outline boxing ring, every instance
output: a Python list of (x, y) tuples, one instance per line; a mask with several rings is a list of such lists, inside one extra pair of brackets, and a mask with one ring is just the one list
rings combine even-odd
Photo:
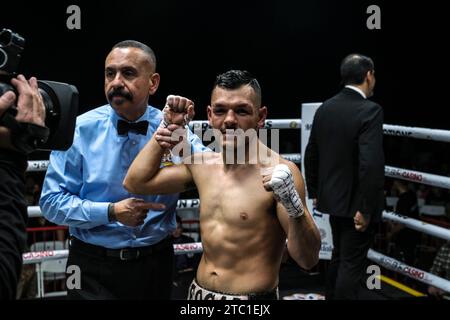
[[(450, 293), (450, 281), (436, 276), (423, 270), (405, 264), (370, 248), (367, 257), (372, 261), (387, 269), (401, 274), (421, 282), (441, 289)], [(385, 166), (385, 176), (431, 186), (450, 189), (450, 177), (441, 176), (433, 174), (388, 166)], [(413, 138), (445, 142), (450, 142), (450, 131), (424, 128), (400, 126), (384, 124), (383, 129), (385, 135)], [(408, 228), (442, 239), (450, 241), (450, 230), (430, 223), (400, 215), (394, 212), (383, 211), (383, 219), (401, 224)], [(23, 253), (23, 264), (36, 264), (38, 270), (43, 261), (68, 258), (68, 249), (52, 250)], [(309, 122), (302, 127), (302, 119), (276, 119), (266, 120), (265, 129), (298, 129), (309, 130), (313, 118), (309, 116)], [(175, 254), (198, 253), (203, 251), (201, 242), (196, 243), (174, 244)], [(177, 211), (190, 210), (198, 210), (200, 203), (199, 199), (184, 199), (178, 201)], [(47, 171), (48, 161), (42, 161), (28, 161), (27, 172), (38, 172)], [(194, 131), (208, 128), (208, 121), (191, 121), (190, 128)], [(301, 164), (302, 160), (301, 153), (280, 154), (294, 163)], [(28, 206), (28, 217), (42, 217), (39, 206)], [(38, 297), (42, 297), (42, 279), (38, 279)], [(302, 135), (302, 151), (304, 151), (306, 138)], [(314, 217), (322, 215), (315, 210), (312, 211)]]

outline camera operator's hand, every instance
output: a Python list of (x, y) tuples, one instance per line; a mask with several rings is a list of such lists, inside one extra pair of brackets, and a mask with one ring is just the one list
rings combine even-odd
[[(0, 97), (0, 114), (3, 118), (6, 110), (16, 104), (16, 111), (15, 122), (26, 124), (30, 126), (34, 125), (45, 130), (45, 106), (41, 95), (38, 88), (37, 80), (33, 77), (28, 80), (21, 74), (16, 78), (11, 79), (11, 84), (17, 89), (18, 97), (12, 92), (8, 91)], [(17, 126), (13, 123), (9, 122), (10, 126), (3, 123), (0, 126), (0, 148), (12, 149), (24, 153), (29, 153), (34, 150), (35, 142), (30, 146), (27, 141), (32, 141), (27, 136), (19, 138), (17, 132), (13, 134), (11, 130), (17, 130)], [(45, 132), (40, 130), (40, 136), (45, 137)], [(33, 132), (35, 135), (37, 129), (35, 128)], [(28, 134), (29, 131), (22, 131)], [(48, 128), (47, 131), (48, 138)]]
[(41, 126), (45, 126), (45, 107), (40, 93), (39, 93), (37, 81), (36, 77), (32, 77), (27, 81), (23, 75), (19, 75), (15, 78), (11, 79), (11, 83), (15, 86), (19, 94), (17, 105), (17, 111), (16, 120), (19, 122), (32, 123)]
[(9, 91), (5, 93), (0, 97), (0, 117), (2, 116), (5, 111), (13, 105), (16, 99), (16, 95), (11, 91)]

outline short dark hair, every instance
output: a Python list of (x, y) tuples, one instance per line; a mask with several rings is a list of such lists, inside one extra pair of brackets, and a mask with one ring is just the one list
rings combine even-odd
[(156, 70), (156, 57), (154, 52), (150, 47), (145, 44), (135, 40), (126, 40), (118, 43), (113, 46), (112, 51), (116, 48), (136, 48), (140, 49), (146, 54), (147, 54), (151, 61), (153, 65), (155, 70)]
[(354, 53), (345, 57), (342, 62), (340, 67), (341, 79), (343, 85), (351, 85), (353, 84), (358, 85), (363, 83), (365, 78), (368, 71), (374, 71), (374, 65), (373, 60), (369, 57), (360, 54)]
[(253, 88), (255, 92), (258, 99), (259, 104), (261, 104), (262, 97), (261, 88), (256, 78), (251, 75), (248, 71), (242, 70), (230, 70), (226, 72), (218, 75), (215, 81), (214, 88), (217, 87), (231, 90), (240, 88), (241, 86), (248, 85)]
[(178, 215), (176, 215), (176, 222), (180, 224), (181, 227), (182, 221), (182, 220), (180, 216)]

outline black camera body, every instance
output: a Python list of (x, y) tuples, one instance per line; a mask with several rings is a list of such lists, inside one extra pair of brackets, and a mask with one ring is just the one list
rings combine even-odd
[(18, 68), (20, 60), (21, 55), (20, 55), (24, 48), (25, 42), (24, 38), (8, 29), (3, 29), (0, 33), (0, 70), (3, 70), (6, 74), (11, 74), (15, 73)]
[[(0, 125), (5, 126), (10, 128), (12, 133), (12, 141), (22, 146), (23, 152), (28, 153), (36, 149), (45, 150), (66, 150), (72, 145), (75, 127), (76, 118), (78, 111), (78, 91), (75, 86), (63, 83), (51, 81), (38, 81), (38, 87), (44, 103), (46, 111), (46, 115), (45, 124), (48, 129), (48, 137), (44, 139), (42, 130), (37, 126), (24, 124), (15, 122), (14, 118), (17, 113), (15, 106), (8, 109), (0, 119)], [(21, 56), (25, 43), (25, 39), (8, 29), (3, 29), (0, 33), (0, 95), (2, 95), (7, 91), (13, 91), (18, 94), (14, 87), (10, 85), (10, 80), (17, 72)]]

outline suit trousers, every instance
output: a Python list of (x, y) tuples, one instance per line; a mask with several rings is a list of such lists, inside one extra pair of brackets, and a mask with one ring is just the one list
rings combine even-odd
[(108, 250), (104, 248), (87, 244), (77, 240), (77, 245), (71, 245), (68, 258), (67, 267), (73, 265), (78, 266), (81, 272), (81, 288), (68, 288), (68, 298), (72, 300), (141, 300), (148, 299), (155, 300), (171, 298), (172, 277), (174, 254), (173, 246), (171, 241), (164, 240), (164, 245), (156, 245), (158, 250), (152, 250), (138, 256), (131, 259), (125, 259), (107, 254), (102, 254), (102, 251), (108, 253), (114, 250)]
[(339, 217), (330, 215), (330, 222), (333, 238), (333, 247), (332, 258), (328, 270), (326, 278), (326, 290), (325, 294), (327, 300), (357, 300), (359, 291), (363, 288), (362, 284), (362, 280), (366, 272), (367, 262), (367, 253), (374, 240), (376, 225), (371, 222), (368, 227), (364, 232), (356, 231), (354, 224), (353, 218), (345, 217)]

